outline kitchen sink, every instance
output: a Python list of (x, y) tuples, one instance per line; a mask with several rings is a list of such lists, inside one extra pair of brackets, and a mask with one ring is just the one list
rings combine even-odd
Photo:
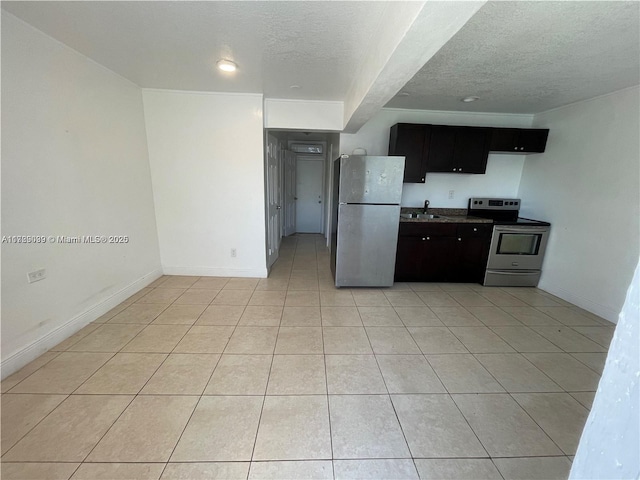
[(399, 216), (402, 218), (411, 219), (434, 219), (443, 218), (439, 215), (427, 214), (415, 213), (403, 213)]

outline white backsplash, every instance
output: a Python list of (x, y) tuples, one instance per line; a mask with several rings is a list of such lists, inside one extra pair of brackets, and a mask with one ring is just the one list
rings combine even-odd
[[(489, 154), (486, 174), (448, 174), (436, 173), (427, 175), (425, 184), (404, 184), (402, 200), (402, 206), (409, 207), (423, 206), (425, 199), (429, 199), (433, 208), (466, 208), (469, 197), (517, 197), (523, 166), (528, 156), (500, 154)], [(445, 125), (457, 125), (530, 128), (533, 115), (525, 115), (490, 113), (426, 111), (422, 110), (382, 109), (355, 134), (340, 134), (340, 149), (342, 153), (351, 154), (355, 148), (363, 148), (367, 150), (368, 155), (388, 155), (389, 133), (390, 127), (396, 123), (427, 123)], [(449, 190), (454, 190), (454, 199), (449, 198)]]
[[(526, 157), (521, 155), (490, 154), (487, 165), (487, 170), (485, 174), (453, 174), (435, 173), (427, 174), (426, 180), (424, 184), (405, 183), (403, 186), (402, 207), (419, 207), (423, 205), (426, 198), (430, 201), (430, 206), (436, 208), (466, 208), (469, 197), (504, 197), (513, 198), (517, 196), (519, 186), (524, 163)], [(454, 191), (453, 198), (449, 198), (450, 191)]]

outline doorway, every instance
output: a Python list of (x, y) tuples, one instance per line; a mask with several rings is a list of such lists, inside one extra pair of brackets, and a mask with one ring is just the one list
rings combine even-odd
[(295, 229), (297, 233), (323, 233), (323, 217), (324, 207), (323, 203), (324, 181), (324, 156), (320, 155), (298, 155), (296, 163), (296, 197)]
[(328, 246), (331, 225), (330, 192), (333, 158), (338, 155), (340, 136), (339, 132), (309, 132), (290, 130), (271, 130), (265, 130), (265, 153), (264, 157), (265, 177), (265, 246), (268, 270), (280, 256), (280, 245), (282, 237), (300, 233), (322, 234), (326, 237)]

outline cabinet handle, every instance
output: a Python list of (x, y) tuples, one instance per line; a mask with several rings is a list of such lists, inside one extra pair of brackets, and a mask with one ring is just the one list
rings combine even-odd
[(478, 231), (477, 228), (474, 228), (473, 231), (476, 232)]
[(523, 151), (524, 149), (524, 147), (520, 147), (520, 150)]
[(513, 148), (515, 149), (513, 150), (516, 150), (517, 152), (518, 148), (517, 146)]
[(461, 172), (462, 172), (462, 168), (459, 168), (458, 171)]
[(462, 240), (459, 236), (458, 239), (458, 241), (461, 241)]
[(453, 168), (454, 173), (456, 170), (456, 168)]
[(425, 178), (422, 178), (421, 181), (424, 182), (425, 180)]

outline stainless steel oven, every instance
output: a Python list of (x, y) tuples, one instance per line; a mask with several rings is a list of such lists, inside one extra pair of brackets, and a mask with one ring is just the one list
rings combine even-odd
[(539, 280), (550, 228), (549, 226), (501, 225), (494, 226), (485, 276), (483, 284), (489, 286), (536, 286)]
[(494, 226), (486, 270), (483, 285), (488, 286), (537, 286), (539, 280), (550, 229), (550, 223), (519, 217), (520, 199), (472, 198), (469, 202), (469, 215), (493, 219)]

